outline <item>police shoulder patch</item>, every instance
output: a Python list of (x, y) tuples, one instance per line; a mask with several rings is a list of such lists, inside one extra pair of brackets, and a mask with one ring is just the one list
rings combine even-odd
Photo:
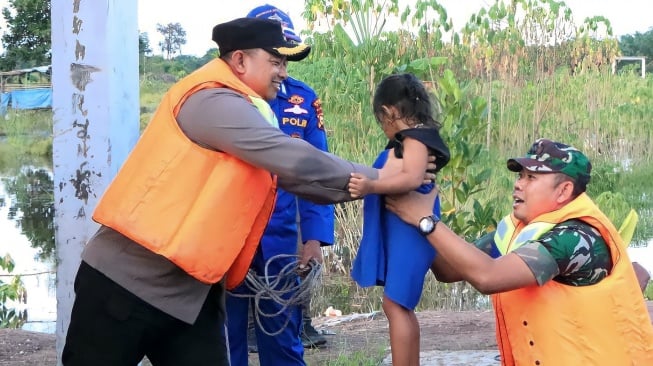
[(317, 118), (318, 123), (317, 127), (321, 130), (324, 130), (324, 118), (321, 100), (317, 97), (312, 104), (312, 106), (315, 110)]

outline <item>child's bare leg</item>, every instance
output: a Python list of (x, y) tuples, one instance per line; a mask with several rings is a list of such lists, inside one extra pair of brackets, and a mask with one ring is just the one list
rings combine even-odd
[(385, 296), (383, 297), (383, 310), (388, 318), (392, 360), (393, 366), (419, 366), (420, 332), (419, 325), (414, 311), (405, 308)]

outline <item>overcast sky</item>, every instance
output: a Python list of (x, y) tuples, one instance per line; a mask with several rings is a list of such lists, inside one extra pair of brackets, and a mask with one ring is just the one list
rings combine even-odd
[[(254, 7), (267, 3), (274, 5), (287, 12), (293, 20), (296, 29), (303, 30), (305, 25), (301, 15), (304, 5), (304, 0), (237, 0), (232, 2), (223, 0), (183, 0), (182, 2), (169, 0), (138, 0), (139, 28), (141, 32), (147, 32), (150, 38), (151, 46), (156, 53), (161, 53), (156, 49), (160, 39), (156, 29), (156, 23), (166, 24), (179, 22), (187, 33), (187, 43), (182, 49), (182, 53), (202, 56), (210, 48), (216, 47), (210, 38), (212, 27), (216, 24), (246, 15)], [(601, 15), (610, 19), (616, 36), (647, 31), (653, 24), (653, 19), (647, 10), (651, 0), (567, 0), (566, 3), (572, 11), (576, 20), (580, 22), (587, 17)], [(439, 0), (438, 2), (446, 9), (456, 28), (462, 27), (473, 13), (484, 7), (488, 7), (495, 2), (491, 0)], [(400, 9), (404, 8), (412, 0), (400, 0)]]
[[(160, 36), (156, 30), (156, 24), (180, 23), (187, 34), (187, 43), (182, 49), (183, 54), (202, 56), (209, 49), (216, 46), (210, 39), (212, 27), (216, 24), (246, 15), (250, 9), (267, 2), (264, 0), (173, 0), (138, 0), (139, 31), (148, 33), (151, 46), (155, 53), (160, 54), (158, 47)], [(638, 32), (646, 32), (653, 24), (653, 19), (648, 11), (650, 0), (567, 0), (566, 3), (572, 11), (576, 20), (580, 22), (587, 17), (601, 15), (610, 19), (616, 36)], [(494, 0), (438, 0), (444, 6), (457, 29), (465, 24), (471, 14), (476, 12), (482, 7), (488, 7)], [(288, 13), (294, 21), (296, 30), (303, 30), (305, 25), (301, 15), (304, 5), (304, 0), (271, 0), (266, 3), (275, 5)], [(0, 0), (0, 9), (8, 6), (8, 0)], [(414, 0), (400, 0), (401, 8)], [(4, 19), (0, 15), (0, 27), (4, 28)]]

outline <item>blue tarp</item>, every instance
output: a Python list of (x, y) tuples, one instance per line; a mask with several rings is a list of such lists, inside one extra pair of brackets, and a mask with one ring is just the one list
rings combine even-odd
[(8, 93), (0, 93), (0, 116), (1, 116), (5, 115), (7, 110), (10, 98), (10, 93), (6, 92)]
[(52, 88), (36, 88), (34, 89), (30, 89), (14, 90), (10, 92), (11, 96), (10, 103), (13, 109), (29, 109), (50, 108), (52, 105)]
[(4, 93), (0, 93), (0, 116), (6, 114), (9, 105), (13, 109), (29, 109), (52, 108), (52, 88), (35, 88), (33, 89), (25, 89), (15, 90)]

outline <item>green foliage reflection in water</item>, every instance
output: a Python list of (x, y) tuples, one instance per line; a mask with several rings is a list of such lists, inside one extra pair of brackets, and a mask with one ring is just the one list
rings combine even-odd
[[(16, 309), (6, 307), (6, 305), (9, 300), (17, 302), (25, 302), (25, 297), (26, 293), (21, 280), (20, 276), (11, 276), (15, 265), (13, 259), (8, 254), (0, 257), (0, 268), (11, 275), (0, 277), (0, 328), (20, 328), (26, 320), (26, 313), (17, 311)], [(10, 280), (6, 281), (7, 277)]]
[(21, 233), (27, 237), (32, 247), (38, 250), (38, 256), (40, 260), (45, 261), (54, 258), (55, 251), (54, 228), (54, 203), (53, 182), (50, 172), (44, 169), (25, 167), (15, 176), (3, 179), (6, 191), (12, 198), (12, 205), (9, 209), (8, 219), (17, 221), (21, 229)]
[[(10, 112), (0, 122), (0, 135), (6, 139), (0, 145), (0, 174), (6, 193), (11, 199), (0, 197), (0, 206), (11, 202), (7, 219), (15, 220), (21, 231), (30, 241), (30, 245), (39, 250), (39, 259), (46, 260), (52, 258), (54, 253), (53, 192), (53, 182), (48, 170), (35, 168), (37, 166), (50, 168), (52, 155), (52, 113), (50, 110)], [(20, 328), (26, 320), (27, 313), (7, 306), (7, 301), (25, 302), (25, 292), (20, 275), (0, 278), (0, 327)], [(5, 254), (0, 252), (0, 266), (11, 274), (13, 269), (13, 261), (9, 256), (1, 257)]]

